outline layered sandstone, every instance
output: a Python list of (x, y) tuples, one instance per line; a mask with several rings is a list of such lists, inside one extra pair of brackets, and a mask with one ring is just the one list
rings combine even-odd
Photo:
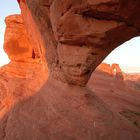
[(8, 56), (10, 60), (10, 63), (7, 65), (1, 68), (1, 71), (8, 73), (14, 77), (20, 77), (29, 79), (28, 78), (34, 73), (30, 71), (38, 71), (34, 68), (32, 67), (39, 65), (45, 68), (47, 68), (46, 62), (44, 58), (43, 60), (44, 55), (39, 51), (39, 48), (36, 48), (32, 42), (33, 42), (27, 32), (24, 24), (21, 15), (9, 15), (11, 16), (7, 16), (5, 20), (6, 26), (4, 41), (4, 49)]
[(125, 74), (121, 69), (119, 65), (120, 64), (113, 63), (115, 64), (109, 65), (111, 64), (101, 63), (97, 68), (97, 70), (107, 73), (118, 78), (123, 80), (125, 76)]
[[(18, 102), (27, 98), (28, 98), (37, 92), (43, 84), (44, 82), (47, 78), (47, 69), (46, 62), (40, 57), (38, 52), (34, 46), (33, 46), (28, 37), (21, 15), (12, 15), (5, 18), (6, 25), (4, 45), (4, 49), (8, 55), (9, 59), (10, 59), (10, 63), (0, 68), (0, 139), (3, 140), (4, 138), (6, 126), (7, 122), (5, 122), (5, 119), (7, 119), (7, 114), (12, 107), (13, 106)], [(4, 121), (2, 120), (4, 117)]]
[(105, 72), (109, 74), (113, 73), (111, 72), (111, 68), (110, 64), (102, 63), (97, 67), (97, 70)]
[(21, 15), (13, 15), (6, 17), (5, 21), (6, 25), (6, 27), (4, 41), (4, 49), (8, 56), (11, 61), (26, 62), (33, 62), (40, 63), (41, 59), (41, 52), (40, 54), (39, 49), (34, 46), (34, 44), (32, 44), (32, 41), (27, 33), (26, 29), (23, 23), (23, 21)]
[[(72, 84), (81, 85), (85, 85), (89, 79), (91, 74), (94, 70), (111, 51), (119, 45), (133, 37), (138, 36), (140, 27), (139, 24), (139, 9), (140, 1), (136, 0), (137, 1), (130, 0), (126, 2), (122, 0), (115, 1), (113, 0), (102, 0), (104, 1), (96, 0), (66, 0), (28, 0), (24, 1), (20, 0), (20, 5), (22, 10), (22, 14), (24, 18), (26, 25), (31, 24), (29, 17), (31, 16), (38, 29), (46, 48), (48, 52), (46, 56), (51, 75), (56, 79)], [(26, 27), (30, 30), (30, 28)]]
[[(15, 101), (8, 111), (3, 116), (0, 121), (0, 139), (3, 140), (55, 140), (99, 140), (139, 140), (140, 132), (138, 128), (132, 124), (126, 119), (117, 113), (111, 106), (107, 104), (94, 93), (86, 84), (88, 81), (92, 72), (113, 49), (125, 41), (139, 34), (139, 14), (139, 6), (140, 2), (130, 0), (126, 2), (121, 0), (116, 1), (112, 0), (29, 0), (19, 0), (23, 20), (23, 24), (26, 29), (26, 36), (28, 37), (29, 41), (27, 46), (31, 44), (32, 48), (38, 51), (40, 61), (36, 61), (46, 66), (44, 58), (46, 57), (49, 70), (49, 76), (48, 80), (44, 80), (41, 84), (37, 85), (39, 79), (45, 79), (44, 73), (41, 70), (42, 67), (30, 69), (31, 73), (38, 72), (33, 74), (36, 77), (32, 77), (31, 80), (26, 79), (15, 91), (10, 93), (10, 104)], [(47, 73), (47, 70), (43, 67), (44, 72)], [(22, 47), (22, 45), (17, 45), (18, 47)], [(31, 89), (33, 88), (38, 90)]]

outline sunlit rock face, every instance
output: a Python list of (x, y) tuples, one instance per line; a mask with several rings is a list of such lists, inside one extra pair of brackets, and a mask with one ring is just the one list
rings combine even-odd
[(116, 76), (118, 78), (123, 80), (124, 76), (123, 78), (123, 73), (120, 67), (119, 68), (119, 64), (112, 64), (111, 69), (112, 75)]
[(2, 68), (5, 72), (9, 72), (10, 73), (14, 76), (17, 76), (25, 78), (30, 77), (30, 73), (32, 76), (32, 72), (29, 70), (32, 69), (33, 71), (37, 71), (38, 70), (33, 70), (33, 67), (37, 65), (40, 65), (40, 67), (44, 67), (44, 69), (48, 67), (47, 66), (45, 59), (43, 59), (44, 56), (42, 52), (40, 52), (40, 49), (36, 47), (26, 30), (25, 26), (23, 22), (22, 17), (21, 15), (11, 15), (5, 18), (6, 27), (4, 41), (4, 49), (8, 56), (10, 60), (10, 63)]
[(26, 25), (30, 25), (30, 20), (27, 20), (31, 14), (32, 19), (33, 17), (34, 22), (38, 29), (44, 43), (44, 45), (48, 52), (46, 56), (50, 72), (50, 75), (61, 81), (72, 84), (79, 85), (85, 85), (89, 79), (91, 74), (94, 70), (111, 51), (119, 45), (133, 37), (139, 35), (140, 23), (139, 25), (140, 20), (139, 15), (140, 10), (139, 8), (140, 4), (139, 0), (134, 1), (132, 0), (127, 1), (121, 0), (113, 1), (115, 0), (50, 0), (28, 0), (24, 1), (20, 0), (20, 5), (22, 10), (22, 14), (24, 18)]
[(108, 74), (112, 74), (111, 67), (111, 65), (110, 64), (102, 63), (97, 67), (97, 70), (108, 73)]
[[(2, 119), (15, 103), (26, 98), (28, 98), (37, 92), (47, 79), (47, 66), (46, 62), (42, 59), (41, 58), (39, 52), (33, 45), (29, 38), (24, 25), (21, 15), (13, 15), (6, 17), (5, 21), (6, 23), (6, 27), (4, 41), (4, 49), (10, 59), (10, 63), (0, 68), (0, 123), (1, 123), (1, 119)], [(0, 139), (3, 140), (3, 133), (1, 129), (3, 130), (4, 128), (5, 127), (1, 124), (0, 125)]]
[(7, 53), (10, 60), (13, 61), (28, 62), (37, 61), (39, 58), (39, 53), (35, 50), (33, 45), (31, 43), (26, 32), (25, 25), (24, 27), (23, 21), (21, 17), (21, 15), (13, 15), (6, 17), (5, 21), (6, 23), (6, 28), (4, 42), (4, 49), (6, 53)]
[(2, 71), (7, 74), (12, 76), (13, 77), (23, 78), (28, 79), (39, 76), (40, 75), (45, 76), (43, 77), (38, 78), (38, 80), (46, 80), (47, 72), (47, 64), (44, 58), (45, 56), (42, 54), (46, 52), (41, 52), (40, 49), (43, 48), (40, 44), (40, 46), (41, 47), (39, 48), (36, 47), (33, 40), (27, 32), (27, 31), (23, 22), (22, 16), (20, 15), (11, 15), (5, 18), (6, 27), (4, 41), (4, 49), (8, 56), (10, 60), (10, 63), (5, 66), (1, 68), (1, 72)]
[[(10, 59), (10, 63), (0, 68), (0, 140), (2, 140), (7, 139), (12, 140), (11, 137), (6, 138), (8, 134), (13, 128), (6, 130), (6, 127), (9, 125), (8, 118), (13, 115), (9, 115), (9, 112), (12, 111), (13, 106), (19, 102), (29, 98), (35, 94), (41, 88), (45, 81), (46, 81), (48, 72), (47, 71), (47, 65), (45, 59), (42, 58), (45, 56), (41, 56), (41, 52), (32, 44), (32, 40), (27, 33), (22, 19), (21, 15), (13, 15), (6, 17), (6, 27), (4, 41), (4, 49)], [(18, 139), (16, 135), (14, 135), (14, 139)], [(17, 121), (17, 118), (13, 119)]]
[(101, 63), (97, 68), (97, 70), (104, 72), (117, 78), (123, 80), (125, 76), (125, 74), (121, 69), (119, 65), (120, 64), (113, 63), (115, 64), (109, 65), (111, 64)]

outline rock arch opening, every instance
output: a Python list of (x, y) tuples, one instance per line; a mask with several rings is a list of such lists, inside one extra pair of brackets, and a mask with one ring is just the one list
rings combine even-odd
[[(135, 37), (125, 42), (121, 45), (114, 49), (102, 62), (97, 68), (97, 71), (102, 71), (118, 78), (123, 80), (124, 78), (125, 80), (125, 75), (130, 74), (135, 74), (140, 73), (140, 62), (137, 60), (140, 60), (140, 54), (139, 56), (140, 48), (139, 46), (140, 42), (140, 37), (138, 36), (139, 37)], [(93, 74), (94, 76), (94, 71)]]
[(116, 75), (117, 71), (115, 67), (113, 70), (113, 75)]
[[(0, 123), (2, 125), (0, 131), (0, 139), (15, 140), (16, 138), (21, 139), (40, 139), (45, 140), (46, 138), (52, 140), (56, 139), (60, 140), (67, 139), (79, 139), (83, 140), (112, 139), (116, 140), (121, 139), (128, 139), (139, 140), (139, 130), (133, 126), (112, 109), (109, 105), (104, 102), (92, 91), (86, 85), (92, 73), (95, 69), (111, 51), (124, 42), (138, 35), (140, 29), (139, 24), (139, 10), (140, 1), (136, 0), (130, 0), (126, 3), (122, 0), (116, 1), (112, 0), (35, 0), (18, 0), (21, 8), (22, 17), (27, 34), (23, 38), (24, 40), (27, 36), (30, 41), (32, 50), (30, 54), (31, 58), (39, 58), (39, 62), (38, 68), (30, 64), (31, 68), (25, 65), (25, 73), (23, 73), (23, 68), (22, 64), (20, 69), (16, 67), (18, 62), (14, 65), (18, 70), (18, 76), (26, 77), (25, 86), (24, 83), (15, 82), (16, 88), (15, 90), (8, 90), (11, 92), (10, 97), (14, 96), (15, 102), (15, 106), (12, 105), (11, 111), (6, 116)], [(39, 65), (42, 61), (45, 55), (44, 51), (45, 47), (47, 51), (46, 56), (49, 69), (49, 77), (46, 81), (45, 75), (47, 71), (46, 67), (44, 67), (46, 63), (42, 63), (43, 67)], [(112, 102), (112, 106), (117, 103)], [(26, 71), (28, 67), (29, 73)], [(115, 91), (111, 91), (114, 95)], [(28, 89), (31, 90), (28, 94)], [(21, 43), (20, 41), (17, 46)]]
[[(118, 1), (117, 2), (111, 1), (100, 2), (78, 1), (67, 1), (65, 5), (60, 6), (60, 2), (65, 4), (65, 0), (46, 1), (40, 0), (33, 2), (33, 0), (26, 1), (20, 1), (20, 5), (24, 21), (26, 25), (29, 25), (31, 21), (27, 20), (32, 18), (32, 22), (39, 30), (39, 34), (47, 51), (46, 57), (51, 76), (56, 79), (66, 83), (77, 85), (85, 85), (88, 81), (91, 74), (95, 69), (111, 51), (115, 49), (115, 48), (131, 38), (139, 35), (140, 28), (138, 22), (139, 24), (139, 15), (135, 13), (140, 12), (139, 7), (140, 2), (138, 1), (133, 2), (133, 8), (131, 5), (131, 1), (126, 5), (124, 10), (124, 1)], [(28, 29), (29, 34), (30, 32), (29, 26), (26, 26)], [(32, 7), (32, 2), (34, 4)]]
[(103, 62), (103, 63), (107, 63), (111, 65), (114, 63), (120, 64), (119, 65), (120, 67), (123, 72), (128, 73), (139, 73), (140, 71), (140, 54), (139, 56), (140, 48), (139, 46), (140, 42), (140, 37), (138, 36), (139, 37), (135, 37), (131, 39), (119, 46), (115, 49), (107, 56)]

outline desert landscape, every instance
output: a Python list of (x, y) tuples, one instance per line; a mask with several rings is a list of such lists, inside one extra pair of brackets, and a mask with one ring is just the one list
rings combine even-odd
[(130, 0), (126, 1), (120, 0), (116, 1), (112, 0), (25, 0), (18, 0), (19, 5), (21, 10), (21, 14), (10, 15), (5, 18), (5, 22), (6, 26), (4, 38), (4, 49), (10, 59), (10, 63), (0, 68), (0, 140), (140, 140), (140, 74), (128, 74), (123, 72), (118, 64), (115, 63), (111, 65), (102, 62), (108, 54), (122, 43), (140, 34), (140, 21), (139, 10), (140, 0)]
[(117, 112), (121, 115), (127, 119), (137, 127), (139, 128), (140, 122), (140, 115), (139, 111), (140, 107), (140, 102), (139, 98), (140, 94), (140, 74), (127, 74), (123, 72), (122, 71), (120, 75), (120, 70), (118, 74), (116, 72), (116, 75), (112, 74), (111, 74), (110, 70), (111, 66), (109, 68), (109, 64), (100, 64), (96, 71), (92, 74), (91, 78), (89, 81), (88, 86), (101, 98), (111, 107)]

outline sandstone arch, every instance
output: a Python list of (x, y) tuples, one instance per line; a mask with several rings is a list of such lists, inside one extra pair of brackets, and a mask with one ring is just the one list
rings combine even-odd
[[(123, 73), (120, 68), (119, 65), (120, 64), (112, 64), (111, 67), (111, 71), (112, 75), (116, 76), (118, 78), (123, 79)], [(115, 71), (114, 72), (114, 70), (115, 70)]]
[(33, 0), (29, 0), (23, 1), (21, 0), (20, 3), (22, 14), (26, 25), (29, 25), (28, 21), (29, 15), (32, 16), (34, 23), (38, 26), (39, 32), (42, 37), (44, 45), (48, 52), (46, 56), (50, 72), (50, 74), (57, 79), (71, 84), (81, 85), (85, 85), (89, 79), (91, 74), (94, 70), (111, 51), (118, 46), (124, 42), (135, 36), (139, 35), (140, 26), (139, 21), (139, 9), (140, 1), (136, 0), (136, 1), (129, 0), (127, 3), (123, 0), (116, 0), (118, 1), (110, 0), (99, 1), (79, 0), (75, 1), (71, 0)]
[[(80, 140), (119, 140), (139, 140), (139, 130), (132, 125), (130, 123), (115, 112), (99, 98), (87, 87), (85, 86), (92, 72), (111, 51), (120, 44), (129, 39), (139, 34), (139, 26), (138, 22), (139, 16), (136, 12), (139, 12), (139, 1), (128, 0), (126, 4), (124, 0), (96, 0), (98, 1), (90, 0), (19, 0), (23, 21), (27, 31), (30, 40), (39, 51), (42, 57), (46, 56), (49, 69), (49, 78), (42, 88), (32, 97), (22, 102), (17, 103), (8, 115), (8, 119), (4, 123), (4, 129), (0, 127), (0, 133), (2, 130), (1, 140), (26, 140), (32, 140)], [(40, 78), (42, 73), (39, 74)], [(133, 7), (131, 5), (133, 1)], [(17, 95), (20, 92), (16, 92)]]

